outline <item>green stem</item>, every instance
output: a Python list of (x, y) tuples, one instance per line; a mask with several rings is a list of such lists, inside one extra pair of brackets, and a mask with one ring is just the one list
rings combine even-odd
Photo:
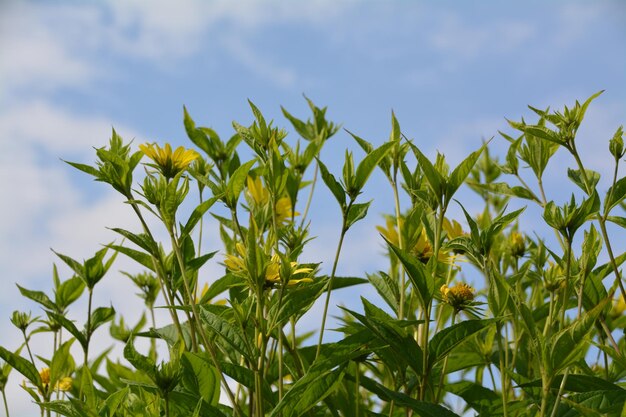
[(307, 217), (313, 197), (315, 187), (317, 180), (319, 168), (319, 164), (316, 162), (314, 170), (313, 179), (311, 183), (311, 187), (305, 208), (305, 209), (302, 215), (300, 227), (301, 228), (303, 227)]
[(497, 325), (497, 335), (499, 355), (499, 359), (500, 369), (499, 368), (500, 375), (501, 391), (503, 412), (503, 416), (507, 417), (508, 413), (507, 405), (508, 403), (508, 390), (506, 376), (505, 371), (506, 367), (505, 360), (505, 356), (506, 354), (505, 349), (508, 349), (508, 346), (503, 346), (502, 335), (502, 326), (499, 322)]
[(25, 330), (22, 331), (25, 342), (25, 345), (27, 349), (27, 351), (29, 355), (30, 360), (34, 367), (37, 368), (29, 344), (29, 339), (27, 335)]
[(360, 392), (360, 367), (358, 362), (356, 362), (355, 381), (355, 417), (359, 417), (360, 413), (360, 403), (361, 399)]
[(557, 412), (558, 407), (560, 403), (560, 400), (564, 390), (565, 386), (569, 373), (569, 366), (565, 371), (563, 375), (555, 401), (552, 412), (551, 411), (550, 417), (555, 417)]
[(6, 417), (10, 417), (8, 405), (6, 396), (5, 391), (3, 388), (2, 393), (3, 400), (5, 411)]
[[(392, 187), (394, 195), (395, 214), (396, 218), (396, 224), (398, 236), (398, 245), (401, 250), (405, 249), (404, 248), (404, 243), (402, 237), (401, 218), (400, 207), (399, 194), (396, 179), (394, 174), (394, 178), (392, 182)], [(398, 318), (403, 321), (404, 317), (404, 313), (406, 293), (406, 274), (404, 268), (400, 268), (399, 272), (400, 274), (400, 279), (401, 283), (400, 288), (400, 298), (398, 312)]]
[(193, 322), (190, 321), (190, 329), (194, 332), (194, 325), (197, 324), (199, 334), (206, 349), (210, 354), (213, 364), (220, 375), (222, 379), (222, 384), (233, 406), (234, 411), (234, 415), (241, 415), (238, 405), (221, 369), (214, 347), (209, 341), (207, 336), (200, 322), (196, 304), (190, 290), (182, 255), (178, 242), (173, 232), (170, 229), (170, 235), (173, 247), (180, 269), (184, 287), (188, 297), (192, 311)]
[(92, 333), (91, 324), (92, 301), (93, 297), (93, 289), (89, 287), (88, 292), (88, 309), (87, 313), (86, 336), (86, 345), (84, 349), (84, 366), (88, 369), (88, 360), (89, 346)]
[(326, 296), (320, 329), (320, 333), (315, 358), (316, 360), (319, 356), (321, 349), (329, 305), (331, 292), (336, 271), (344, 239), (347, 232), (347, 213), (352, 203), (352, 201), (348, 206), (343, 215), (343, 222), (340, 236), (332, 268), (331, 275), (326, 286)]
[[(446, 355), (442, 367), (439, 384), (437, 394), (435, 398), (435, 403), (441, 403), (442, 399), (441, 396), (443, 392), (443, 388), (445, 380), (445, 376), (447, 368), (449, 355)], [(450, 326), (454, 326), (457, 313), (456, 308), (451, 318), (451, 322)]]

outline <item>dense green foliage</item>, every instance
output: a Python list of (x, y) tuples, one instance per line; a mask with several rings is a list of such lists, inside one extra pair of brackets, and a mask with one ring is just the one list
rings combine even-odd
[[(492, 156), (486, 143), (451, 169), (441, 153), (432, 161), (403, 133), (393, 114), (389, 140), (378, 147), (349, 132), (365, 155), (358, 163), (350, 150), (339, 172), (318, 158), (324, 145), (340, 128), (326, 119), (326, 111), (308, 101), (313, 116), (306, 122), (282, 110), (300, 139), (290, 144), (285, 130), (272, 126), (251, 102), (255, 122), (247, 127), (233, 122), (235, 134), (225, 142), (211, 129), (197, 126), (185, 108), (184, 127), (196, 150), (145, 143), (135, 152), (114, 130), (109, 145), (96, 150), (96, 165), (69, 164), (119, 191), (138, 220), (135, 230), (113, 229), (121, 238), (82, 262), (57, 252), (72, 274), (64, 281), (54, 268), (52, 295), (20, 287), (21, 294), (41, 306), (47, 316), (40, 320), (16, 311), (11, 319), (25, 340), (17, 350), (0, 347), (0, 388), (4, 394), (11, 368), (26, 378), (25, 388), (45, 415), (86, 416), (459, 416), (624, 416), (626, 371), (624, 325), (625, 291), (620, 271), (626, 252), (612, 245), (607, 222), (625, 228), (626, 177), (618, 177), (618, 167), (625, 153), (621, 126), (609, 142), (606, 160), (615, 166), (608, 190), (598, 189), (600, 174), (586, 168), (577, 148), (576, 135), (587, 108), (598, 95), (562, 111), (536, 110), (536, 122), (509, 122), (514, 133), (500, 133), (509, 146), (503, 163)], [(353, 225), (367, 216), (371, 201), (362, 193), (371, 174), (379, 169), (387, 179), (396, 205), (379, 226), (381, 244), (388, 248), (388, 270), (363, 272), (363, 277), (335, 276)], [(315, 231), (309, 230), (308, 214), (315, 187), (324, 185), (331, 191), (342, 219), (335, 257), (327, 274), (320, 273), (320, 262), (301, 262), (302, 254)], [(130, 328), (112, 307), (92, 307), (92, 295), (118, 257), (129, 257), (145, 271), (127, 275), (138, 288), (147, 313)], [(344, 287), (372, 285), (385, 306), (363, 298), (361, 310), (342, 309), (340, 342), (324, 341), (331, 293)], [(547, 197), (542, 180), (549, 161), (559, 149), (571, 155), (572, 167), (561, 173), (572, 181), (572, 199), (563, 205)], [(90, 349), (93, 334), (109, 322), (111, 337), (124, 344), (124, 362)], [(525, 209), (509, 210), (509, 203), (540, 206), (545, 223), (536, 225), (533, 236), (524, 234), (517, 225)], [(299, 330), (298, 322), (318, 299), (325, 306), (315, 338)], [(478, 215), (469, 213), (455, 197), (464, 183), (483, 197), (484, 207)], [(208, 215), (219, 221), (219, 238), (211, 241), (212, 248), (222, 243), (221, 252), (203, 252), (203, 223)], [(33, 357), (28, 343), (33, 332), (50, 333), (51, 357)], [(88, 296), (85, 323), (74, 323), (65, 316), (72, 302)], [(476, 290), (462, 280), (465, 269), (483, 275), (485, 286)], [(202, 267), (210, 261), (222, 265), (222, 277), (205, 277)], [(171, 322), (156, 327), (154, 308), (166, 306)], [(452, 219), (447, 210), (458, 203), (464, 217)], [(149, 350), (143, 353), (134, 347), (138, 339), (148, 339)], [(151, 230), (146, 215), (158, 219), (161, 230)], [(72, 356), (71, 345), (81, 346), (83, 357)], [(199, 199), (191, 210), (179, 210), (184, 203)], [(134, 183), (142, 166), (146, 169), (141, 183)], [(251, 158), (242, 162), (242, 146)], [(544, 239), (554, 234), (553, 248)], [(166, 231), (167, 241), (156, 240)]]

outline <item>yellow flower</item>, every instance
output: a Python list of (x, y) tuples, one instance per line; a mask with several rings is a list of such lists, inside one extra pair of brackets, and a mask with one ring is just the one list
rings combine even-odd
[[(71, 377), (63, 377), (58, 381), (56, 385), (56, 389), (62, 391), (68, 391), (72, 388), (72, 384), (73, 380)], [(39, 374), (41, 378), (43, 387), (46, 392), (50, 383), (50, 368), (46, 368), (42, 368)]]
[(516, 232), (512, 232), (510, 236), (510, 246), (511, 252), (514, 257), (522, 257), (524, 254), (526, 249), (524, 237), (520, 233)]
[(443, 224), (443, 228), (446, 232), (449, 240), (465, 235), (467, 234), (463, 230), (461, 225), (456, 220), (452, 220), (452, 222), (446, 218), (444, 218)]
[(617, 300), (613, 300), (613, 305), (610, 314), (611, 319), (616, 319), (623, 315), (626, 310), (626, 301), (625, 301), (623, 296), (620, 296)]
[(158, 145), (154, 143), (139, 145), (140, 150), (147, 156), (155, 162), (154, 168), (156, 168), (168, 179), (173, 178), (188, 167), (193, 161), (201, 156), (195, 151), (191, 149), (186, 149), (181, 146), (172, 151), (171, 145), (168, 142), (163, 149)]
[(57, 387), (60, 391), (69, 391), (72, 387), (73, 379), (70, 377), (64, 377), (58, 382)]
[[(247, 184), (248, 194), (257, 207), (261, 207), (268, 204), (270, 196), (268, 191), (263, 184), (260, 177), (253, 178), (249, 175), (247, 178)], [(281, 197), (276, 201), (275, 208), (276, 217), (279, 224), (290, 221), (293, 216), (299, 215), (299, 213), (294, 211), (289, 197)]]
[(475, 292), (474, 288), (464, 283), (457, 283), (454, 287), (449, 287), (445, 284), (441, 286), (440, 290), (442, 298), (442, 302), (451, 306), (457, 311), (461, 311), (471, 306), (475, 296)]
[(231, 254), (226, 254), (226, 259), (223, 261), (228, 269), (235, 273), (245, 272), (246, 268), (244, 258), (248, 255), (244, 245), (241, 243), (237, 243), (235, 248), (238, 254), (239, 255)]
[(376, 226), (376, 229), (391, 243), (396, 246), (399, 246), (399, 237), (398, 232), (396, 228), (396, 222), (395, 217), (387, 216), (386, 221), (386, 227), (380, 226)]
[(50, 383), (50, 368), (42, 368), (40, 372), (39, 371), (40, 378), (41, 376), (42, 383), (46, 388), (49, 383)]
[[(281, 283), (280, 274), (280, 259), (278, 255), (273, 255), (268, 266), (267, 265), (265, 276), (266, 285), (270, 286), (270, 287)], [(309, 274), (314, 269), (305, 267), (299, 268), (297, 262), (291, 262), (292, 276), (303, 274)], [(309, 283), (314, 281), (310, 278), (306, 277), (305, 278), (295, 279), (289, 279), (286, 286), (290, 287), (302, 282)]]

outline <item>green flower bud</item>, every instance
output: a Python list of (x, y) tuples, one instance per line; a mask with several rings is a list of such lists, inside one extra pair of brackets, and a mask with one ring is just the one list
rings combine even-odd
[(624, 156), (626, 152), (624, 148), (623, 132), (623, 128), (624, 127), (620, 126), (609, 143), (609, 149), (611, 153), (616, 159), (620, 159)]

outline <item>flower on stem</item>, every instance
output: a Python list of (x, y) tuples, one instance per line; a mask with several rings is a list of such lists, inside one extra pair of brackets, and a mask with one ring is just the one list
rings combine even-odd
[[(69, 391), (72, 387), (73, 379), (70, 377), (62, 377), (56, 384), (55, 389), (61, 391)], [(42, 368), (39, 374), (41, 378), (43, 387), (45, 391), (47, 391), (50, 383), (50, 368), (46, 367), (47, 368)]]
[[(399, 246), (399, 237), (398, 232), (396, 228), (396, 222), (394, 217), (390, 216), (386, 216), (386, 223), (385, 227), (381, 226), (376, 226), (376, 229), (391, 243), (396, 246)], [(402, 219), (400, 223), (402, 226)]]
[[(260, 177), (253, 178), (250, 176), (247, 177), (247, 185), (248, 195), (256, 207), (262, 207), (268, 205), (270, 198), (269, 192), (262, 182)], [(277, 221), (280, 224), (288, 222), (292, 219), (292, 216), (296, 216), (300, 214), (294, 211), (289, 197), (285, 196), (280, 198), (277, 200), (274, 208)]]
[(474, 302), (475, 292), (474, 288), (464, 283), (458, 283), (451, 287), (445, 284), (440, 287), (442, 302), (451, 306), (458, 312), (464, 310), (471, 310), (478, 304)]
[(168, 179), (173, 178), (188, 167), (193, 161), (200, 157), (198, 153), (191, 149), (186, 149), (181, 146), (172, 151), (171, 145), (166, 142), (164, 149), (155, 143), (139, 145), (140, 150), (156, 163), (150, 165), (158, 170), (162, 175)]
[[(233, 273), (246, 276), (249, 272), (246, 263), (247, 251), (242, 243), (237, 243), (236, 248), (237, 254), (227, 254), (224, 263), (229, 270)], [(281, 276), (281, 260), (279, 256), (275, 254), (271, 258), (265, 268), (264, 277), (265, 286), (270, 288), (282, 283)], [(306, 283), (314, 281), (308, 276), (313, 270), (313, 268), (303, 267), (299, 267), (298, 262), (290, 262), (289, 267), (289, 277), (287, 280), (287, 286), (290, 287), (302, 282)], [(291, 278), (296, 276), (304, 276), (300, 278)]]
[(510, 249), (513, 256), (517, 258), (521, 257), (525, 254), (526, 248), (524, 237), (520, 233), (516, 232), (512, 232), (510, 236)]

